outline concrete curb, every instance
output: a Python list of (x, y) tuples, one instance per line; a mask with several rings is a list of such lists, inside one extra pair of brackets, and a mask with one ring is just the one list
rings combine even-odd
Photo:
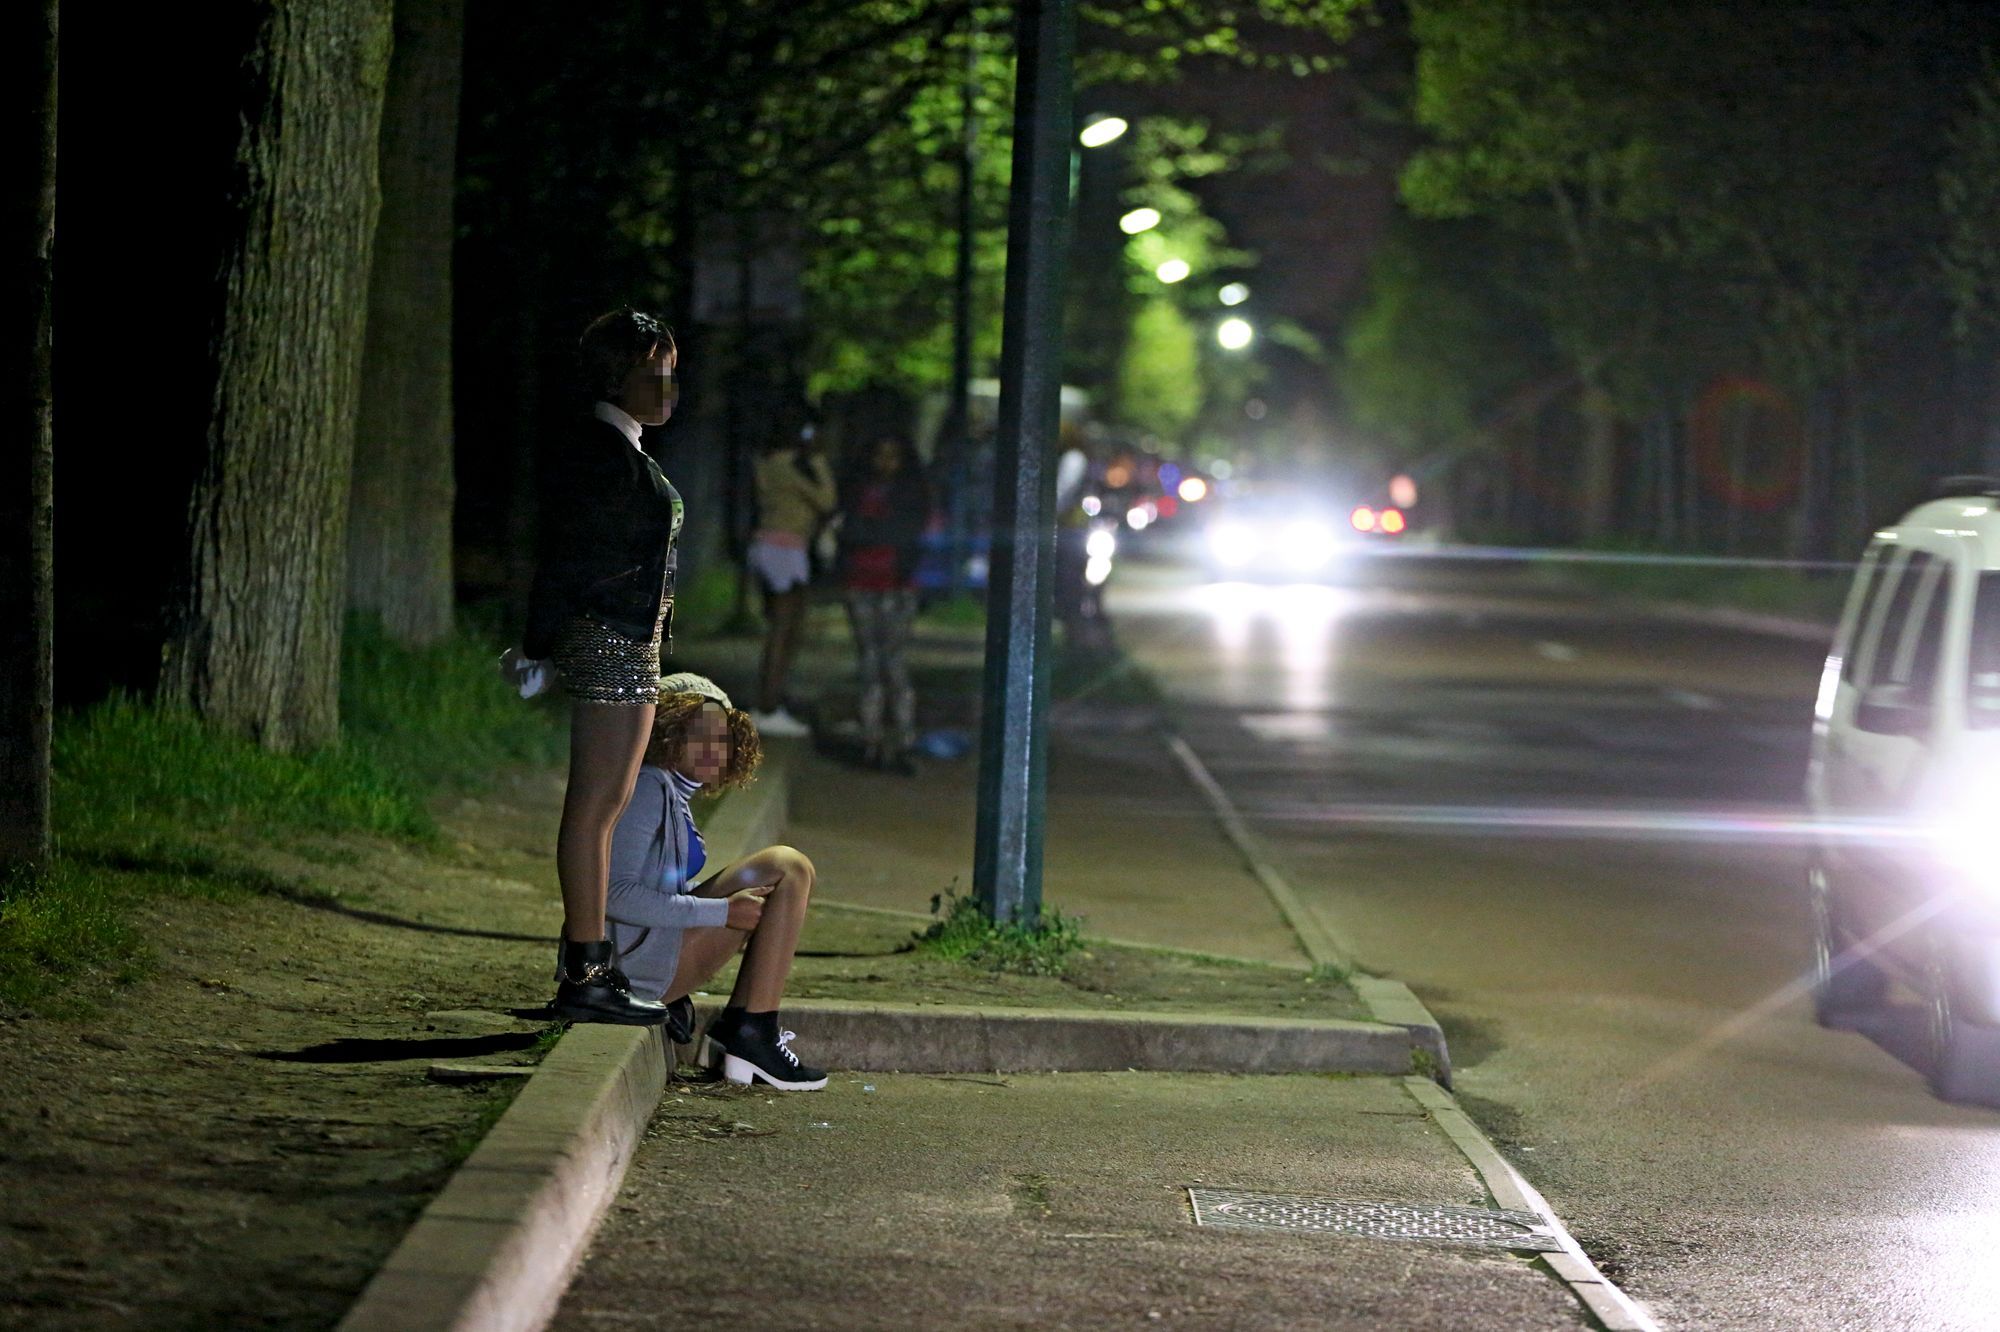
[[(1452, 1084), (1452, 1070), (1447, 1042), (1438, 1022), (1414, 992), (1403, 982), (1383, 977), (1352, 975), (1347, 980), (1376, 1023), (1399, 1027), (1407, 1033), (1414, 1050), (1422, 1051), (1427, 1058), (1413, 1057), (1418, 1072), (1449, 1088)], [(1421, 1067), (1427, 1061), (1431, 1067)]]
[(552, 1314), (589, 1237), (616, 1193), (635, 1147), (667, 1084), (664, 1044), (652, 1029), (582, 1025), (567, 1033), (537, 1069), (508, 1110), (423, 1213), (338, 1326), (345, 1332), (414, 1332), (447, 1329), (511, 1332), (541, 1328)]
[[(546, 1325), (621, 1179), (668, 1082), (668, 1047), (657, 1029), (584, 1024), (566, 1031), (488, 1134), (421, 1214), (338, 1326), (341, 1332), (530, 1332)], [(771, 745), (762, 777), (746, 790), (726, 796), (707, 820), (707, 842), (720, 864), (773, 842), (787, 819), (789, 743)]]
[(1219, 783), (1184, 738), (1172, 733), (1166, 742), (1192, 784), (1202, 793), (1223, 833), (1264, 888), (1316, 970), (1322, 967), (1343, 974), (1377, 1023), (1402, 1028), (1413, 1045), (1424, 1054), (1413, 1061), (1418, 1071), (1449, 1087), (1451, 1075), (1448, 1046), (1440, 1025), (1416, 996), (1403, 982), (1355, 973), (1352, 950), (1336, 938), (1265, 855), (1258, 840)]
[(1230, 1014), (1105, 1013), (1087, 1010), (942, 1007), (809, 999), (788, 1001), (782, 1015), (813, 1063), (844, 1070), (911, 1073), (1153, 1071), (1265, 1074), (1315, 1072), (1408, 1074), (1422, 1069), (1430, 1044), (1407, 1026), (1372, 1022), (1248, 1017)]
[(1571, 1290), (1604, 1332), (1661, 1332), (1660, 1326), (1645, 1309), (1599, 1271), (1540, 1193), (1507, 1161), (1465, 1113), (1455, 1096), (1422, 1078), (1406, 1078), (1404, 1087), (1452, 1141), (1477, 1173), (1498, 1208), (1535, 1213), (1562, 1244), (1561, 1251), (1538, 1255), (1552, 1273)]

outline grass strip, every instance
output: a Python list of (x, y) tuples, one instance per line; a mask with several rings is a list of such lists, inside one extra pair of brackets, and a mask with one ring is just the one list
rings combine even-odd
[(127, 984), (144, 973), (147, 950), (129, 921), (136, 905), (163, 896), (228, 901), (253, 892), (297, 891), (230, 861), (228, 846), (296, 842), (300, 834), (371, 836), (424, 844), (437, 835), (425, 802), (440, 791), (476, 788), (508, 765), (555, 763), (562, 755), (566, 736), (558, 707), (523, 703), (499, 684), (490, 649), (471, 626), (444, 644), (414, 649), (392, 644), (372, 620), (351, 622), (343, 649), (342, 741), (317, 751), (277, 754), (188, 714), (122, 694), (57, 719), (53, 751), (54, 856), (43, 872), (0, 881), (0, 1004), (18, 1008), (58, 1000), (85, 977)]

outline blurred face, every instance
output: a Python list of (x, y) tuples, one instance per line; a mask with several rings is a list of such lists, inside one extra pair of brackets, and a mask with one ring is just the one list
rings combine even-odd
[(678, 397), (677, 350), (662, 344), (651, 357), (637, 364), (628, 372), (618, 406), (643, 425), (655, 426), (663, 424), (670, 418)]
[(706, 787), (712, 787), (720, 781), (726, 770), (731, 756), (731, 745), (727, 715), (718, 704), (707, 702), (688, 724), (685, 742), (676, 766), (681, 775)]
[(894, 439), (884, 438), (875, 443), (872, 461), (876, 475), (883, 477), (892, 477), (901, 470), (902, 456), (900, 446)]

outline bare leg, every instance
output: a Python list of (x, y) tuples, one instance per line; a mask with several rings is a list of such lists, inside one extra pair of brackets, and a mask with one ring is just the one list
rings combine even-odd
[(748, 888), (771, 887), (759, 925), (747, 934), (727, 927), (692, 928), (685, 932), (676, 974), (663, 998), (670, 1001), (683, 997), (716, 973), (739, 948), (746, 953), (731, 994), (730, 1005), (752, 1012), (771, 1012), (780, 1006), (816, 874), (810, 859), (789, 846), (767, 847), (698, 884), (695, 894), (706, 897), (725, 897)]
[(800, 585), (783, 592), (766, 592), (766, 612), (769, 623), (762, 659), (758, 708), (767, 713), (783, 706), (783, 689), (788, 678), (807, 604), (807, 586)]
[(569, 774), (558, 837), (557, 865), (564, 906), (564, 937), (576, 943), (604, 940), (610, 840), (614, 826), (630, 798), (656, 713), (653, 705), (623, 705), (575, 701), (572, 710)]

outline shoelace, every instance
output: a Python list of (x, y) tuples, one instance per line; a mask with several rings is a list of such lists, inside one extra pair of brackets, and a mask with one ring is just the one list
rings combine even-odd
[(777, 1047), (780, 1054), (795, 1068), (801, 1063), (789, 1048), (789, 1044), (796, 1036), (795, 1032), (787, 1030), (782, 1032), (777, 1041)]

